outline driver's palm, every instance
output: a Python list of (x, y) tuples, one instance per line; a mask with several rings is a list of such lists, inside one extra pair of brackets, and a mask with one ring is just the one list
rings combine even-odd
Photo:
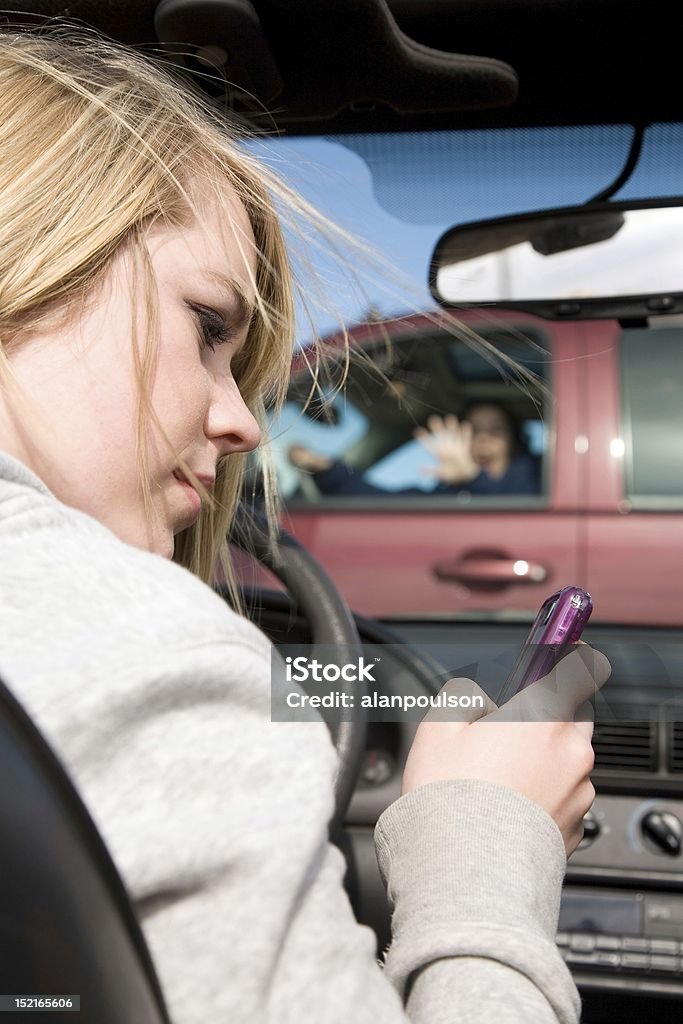
[(431, 415), (427, 422), (428, 429), (418, 427), (413, 434), (429, 452), (436, 457), (438, 463), (436, 467), (426, 467), (424, 471), (437, 476), (442, 482), (452, 484), (465, 483), (477, 476), (479, 469), (471, 454), (472, 428), (469, 422), (460, 423), (455, 415), (448, 415), (443, 418), (437, 415)]

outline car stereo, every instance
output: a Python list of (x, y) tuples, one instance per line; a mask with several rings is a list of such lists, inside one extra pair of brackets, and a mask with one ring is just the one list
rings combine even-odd
[(558, 932), (556, 940), (565, 961), (572, 969), (633, 974), (677, 980), (683, 985), (683, 896), (654, 892), (585, 889), (565, 887), (562, 898)]

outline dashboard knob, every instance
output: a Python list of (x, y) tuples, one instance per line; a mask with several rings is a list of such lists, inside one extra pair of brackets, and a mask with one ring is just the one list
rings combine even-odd
[(680, 855), (682, 846), (682, 826), (678, 818), (670, 812), (654, 810), (644, 816), (640, 824), (641, 830), (645, 838), (656, 847), (658, 851), (672, 857)]
[(584, 849), (596, 839), (600, 833), (600, 827), (599, 823), (590, 810), (583, 818), (583, 823), (584, 831), (583, 838), (579, 845), (579, 849)]

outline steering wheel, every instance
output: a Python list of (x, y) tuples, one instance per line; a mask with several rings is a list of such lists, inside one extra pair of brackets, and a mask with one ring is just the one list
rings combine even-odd
[[(346, 602), (325, 570), (293, 536), (281, 528), (278, 534), (278, 554), (274, 556), (263, 518), (252, 511), (248, 514), (243, 511), (238, 514), (229, 541), (256, 558), (285, 585), (296, 607), (301, 611), (311, 630), (313, 645), (333, 645), (346, 648), (351, 659), (360, 658), (363, 648), (353, 616)], [(353, 720), (327, 723), (340, 762), (335, 782), (335, 808), (330, 827), (331, 834), (341, 827), (361, 769), (365, 752), (366, 722), (356, 708)]]

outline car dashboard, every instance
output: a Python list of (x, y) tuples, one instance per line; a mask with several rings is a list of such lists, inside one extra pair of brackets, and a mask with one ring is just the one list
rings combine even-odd
[[(683, 988), (683, 856), (681, 830), (683, 819), (683, 648), (678, 630), (622, 628), (595, 624), (585, 634), (587, 641), (609, 657), (614, 671), (595, 703), (595, 802), (584, 823), (584, 840), (569, 860), (556, 942), (582, 994), (584, 1022), (641, 1020), (648, 1013), (658, 1021), (679, 1020)], [(491, 657), (490, 652), (505, 645), (512, 651), (523, 643), (529, 625), (519, 621), (397, 619), (384, 622), (357, 616), (356, 621), (369, 660), (384, 639), (383, 657), (376, 673), (377, 689), (385, 693), (424, 693), (424, 665), (440, 664), (451, 675), (476, 674), (478, 664), (483, 672), (476, 680), (494, 701), (500, 682), (486, 678), (486, 667), (506, 659)], [(390, 941), (390, 909), (375, 859), (373, 831), (381, 812), (400, 795), (401, 773), (418, 722), (370, 721), (364, 763), (338, 844), (348, 860), (347, 889), (358, 920), (375, 930), (378, 956)], [(281, 593), (265, 594), (257, 614), (260, 625), (276, 644), (305, 643), (310, 640), (306, 625)]]

